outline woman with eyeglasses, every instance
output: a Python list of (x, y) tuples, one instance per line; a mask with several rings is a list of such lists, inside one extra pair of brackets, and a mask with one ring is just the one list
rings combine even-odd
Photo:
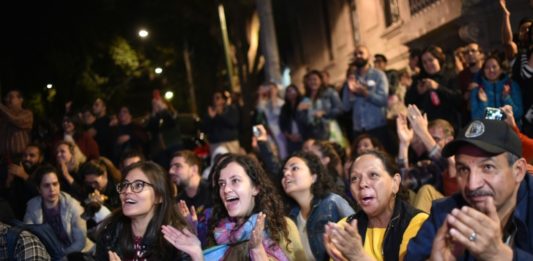
[(160, 166), (152, 162), (138, 162), (125, 169), (122, 181), (116, 187), (120, 195), (121, 206), (102, 222), (97, 238), (96, 255), (96, 260), (180, 260), (186, 258), (185, 254), (176, 250), (172, 245), (166, 242), (161, 231), (161, 226), (166, 223), (181, 229), (185, 227), (186, 223), (173, 206), (172, 189), (169, 177)]
[(193, 260), (277, 260), (281, 261), (290, 260), (305, 260), (305, 256), (295, 224), (283, 214), (283, 203), (272, 182), (257, 161), (247, 156), (231, 154), (223, 159), (216, 168), (212, 178), (212, 190), (218, 192), (213, 194), (214, 198), (213, 222), (211, 227), (213, 239), (217, 245), (202, 252), (200, 240), (187, 229), (177, 229), (172, 226), (164, 225), (162, 229), (165, 238), (177, 248), (189, 254)]

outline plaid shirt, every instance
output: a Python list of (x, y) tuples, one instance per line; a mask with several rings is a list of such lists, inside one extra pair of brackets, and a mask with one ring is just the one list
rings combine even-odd
[[(34, 235), (27, 231), (22, 231), (15, 247), (15, 256), (16, 260), (50, 261), (51, 259), (44, 246), (37, 236)], [(0, 255), (1, 259), (8, 257), (7, 240), (7, 236), (8, 230), (10, 226), (0, 222)]]

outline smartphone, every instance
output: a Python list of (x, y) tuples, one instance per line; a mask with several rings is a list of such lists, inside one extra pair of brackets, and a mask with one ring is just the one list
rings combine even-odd
[(261, 131), (257, 126), (253, 126), (253, 134), (256, 138), (257, 137), (261, 136)]
[(503, 120), (505, 116), (505, 115), (501, 109), (500, 108), (488, 107), (485, 110), (485, 119), (494, 120)]

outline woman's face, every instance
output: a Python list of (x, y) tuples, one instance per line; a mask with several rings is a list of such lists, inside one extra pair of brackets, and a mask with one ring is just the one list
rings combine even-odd
[(484, 68), (483, 67), (485, 77), (490, 81), (496, 81), (498, 80), (502, 73), (501, 68), (499, 64), (495, 59), (491, 58), (489, 58), (486, 62)]
[(310, 90), (317, 91), (320, 87), (322, 83), (320, 78), (318, 75), (314, 74), (310, 74), (309, 76), (308, 74), (306, 81), (307, 85)]
[(290, 87), (286, 89), (285, 97), (286, 95), (287, 100), (295, 102), (298, 94), (297, 91), (292, 87)]
[(317, 144), (314, 145), (310, 147), (310, 152), (314, 154), (315, 155), (320, 158), (321, 162), (324, 166), (327, 166), (329, 164), (330, 160), (330, 158), (323, 155), (323, 153), (322, 153), (317, 145)]
[(218, 92), (213, 95), (213, 105), (216, 106), (224, 106), (226, 102), (224, 98), (222, 93), (221, 93)]
[(43, 202), (44, 202), (48, 205), (51, 205), (56, 206), (59, 201), (60, 189), (60, 185), (58, 179), (58, 177), (56, 173), (51, 172), (44, 175), (39, 186), (39, 192), (42, 198)]
[(429, 52), (425, 52), (422, 56), (422, 63), (425, 71), (430, 75), (432, 75), (438, 73), (441, 69), (439, 61)]
[(362, 153), (374, 148), (374, 147), (370, 139), (368, 138), (362, 138), (357, 145), (357, 149), (356, 150), (358, 154), (362, 154)]
[(67, 118), (66, 117), (63, 121), (63, 129), (65, 133), (69, 134), (73, 133), (75, 129), (75, 125)]
[(304, 160), (298, 157), (291, 157), (286, 163), (283, 169), (282, 186), (286, 194), (294, 198), (298, 193), (307, 191), (311, 191), (312, 184), (316, 181), (317, 175), (312, 173)]
[(67, 162), (71, 161), (73, 156), (67, 144), (62, 144), (57, 147), (57, 152), (56, 156), (59, 161)]
[(370, 218), (374, 217), (378, 217), (382, 214), (386, 213), (387, 210), (392, 210), (391, 203), (394, 199), (395, 194), (398, 192), (401, 179), (398, 173), (391, 177), (385, 169), (381, 160), (375, 156), (367, 154), (357, 158), (353, 165), (350, 175), (350, 186), (352, 194), (354, 198), (362, 209)]
[(259, 189), (255, 186), (250, 178), (241, 165), (235, 162), (231, 162), (224, 168), (220, 171), (220, 175), (218, 180), (219, 190), (219, 195), (230, 217), (235, 218), (239, 220), (244, 219), (251, 215), (255, 206), (255, 197), (259, 193)]
[[(120, 193), (120, 196), (123, 215), (133, 219), (145, 219), (151, 220), (155, 212), (156, 207), (160, 200), (156, 197), (154, 189), (150, 181), (140, 168), (135, 168), (130, 170), (121, 184), (130, 183), (130, 184), (124, 187)], [(138, 192), (133, 191), (134, 186), (138, 188)]]

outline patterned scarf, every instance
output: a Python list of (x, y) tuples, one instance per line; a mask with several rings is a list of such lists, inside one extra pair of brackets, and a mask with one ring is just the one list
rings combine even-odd
[[(234, 248), (241, 243), (248, 244), (247, 242), (251, 236), (257, 220), (257, 214), (253, 214), (245, 223), (238, 227), (236, 222), (227, 218), (221, 221), (214, 231), (214, 238), (218, 245), (208, 249), (203, 252), (205, 260), (224, 260), (232, 250)], [(280, 261), (288, 261), (287, 257), (280, 247), (269, 237), (266, 231), (264, 231), (262, 243), (269, 258), (270, 259), (274, 259)]]

